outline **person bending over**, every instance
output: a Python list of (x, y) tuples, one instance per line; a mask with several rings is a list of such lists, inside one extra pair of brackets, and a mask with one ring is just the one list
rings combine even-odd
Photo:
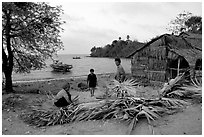
[(60, 107), (65, 107), (72, 103), (71, 96), (70, 92), (69, 94), (70, 84), (68, 83), (67, 82), (57, 94), (54, 99), (54, 102), (55, 106)]

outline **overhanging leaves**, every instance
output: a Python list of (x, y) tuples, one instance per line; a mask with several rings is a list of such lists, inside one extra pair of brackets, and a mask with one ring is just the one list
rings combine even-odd
[[(60, 34), (64, 29), (60, 26), (66, 22), (61, 20), (61, 16), (64, 12), (60, 6), (53, 7), (43, 2), (33, 3), (35, 2), (2, 2), (2, 25), (3, 45), (3, 49), (7, 54), (8, 41), (12, 49), (12, 53), (14, 56), (14, 67), (17, 72), (28, 72), (32, 69), (39, 69), (45, 66), (44, 61), (55, 53), (63, 48), (63, 44), (61, 40)], [(10, 33), (6, 33), (6, 28), (7, 26), (7, 32)], [(9, 41), (8, 40), (9, 37)]]

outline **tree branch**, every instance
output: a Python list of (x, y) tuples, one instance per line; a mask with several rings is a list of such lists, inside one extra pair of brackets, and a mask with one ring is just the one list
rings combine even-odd
[(24, 68), (16, 57), (14, 55), (14, 58), (17, 62), (21, 69), (25, 69)]
[(4, 73), (5, 71), (6, 69), (7, 71), (7, 66), (8, 60), (7, 56), (3, 47), (3, 42), (2, 45), (2, 57), (3, 61), (2, 68)]
[(18, 28), (12, 28), (11, 26), (11, 30), (14, 31), (20, 31), (24, 29), (25, 29), (25, 27), (17, 29)]

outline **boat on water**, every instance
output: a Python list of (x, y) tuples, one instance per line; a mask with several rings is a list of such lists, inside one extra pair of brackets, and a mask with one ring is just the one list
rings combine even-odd
[(61, 72), (66, 72), (73, 68), (73, 66), (71, 65), (65, 64), (59, 61), (60, 60), (55, 60), (54, 59), (53, 64), (49, 65), (53, 68), (54, 71)]
[(77, 56), (75, 57), (72, 58), (74, 59), (81, 59), (81, 57)]

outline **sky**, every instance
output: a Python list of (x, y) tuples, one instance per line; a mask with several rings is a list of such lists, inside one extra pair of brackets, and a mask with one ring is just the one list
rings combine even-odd
[(62, 9), (65, 11), (61, 18), (67, 22), (63, 25), (64, 31), (61, 35), (64, 46), (64, 50), (59, 52), (58, 54), (90, 54), (91, 47), (103, 47), (108, 44), (111, 44), (113, 40), (117, 40), (120, 36), (124, 41), (129, 34), (131, 40), (136, 40), (141, 42), (145, 42), (156, 36), (161, 35), (165, 33), (169, 33), (166, 28), (167, 28), (170, 21), (176, 18), (177, 15), (186, 11), (193, 13), (193, 15), (202, 16), (202, 3), (198, 1), (199, 2), (133, 2), (120, 2), (116, 1), (108, 2), (109, 1), (103, 2), (104, 1), (96, 2), (79, 2), (61, 1), (60, 0), (48, 2), (52, 5), (62, 5)]

